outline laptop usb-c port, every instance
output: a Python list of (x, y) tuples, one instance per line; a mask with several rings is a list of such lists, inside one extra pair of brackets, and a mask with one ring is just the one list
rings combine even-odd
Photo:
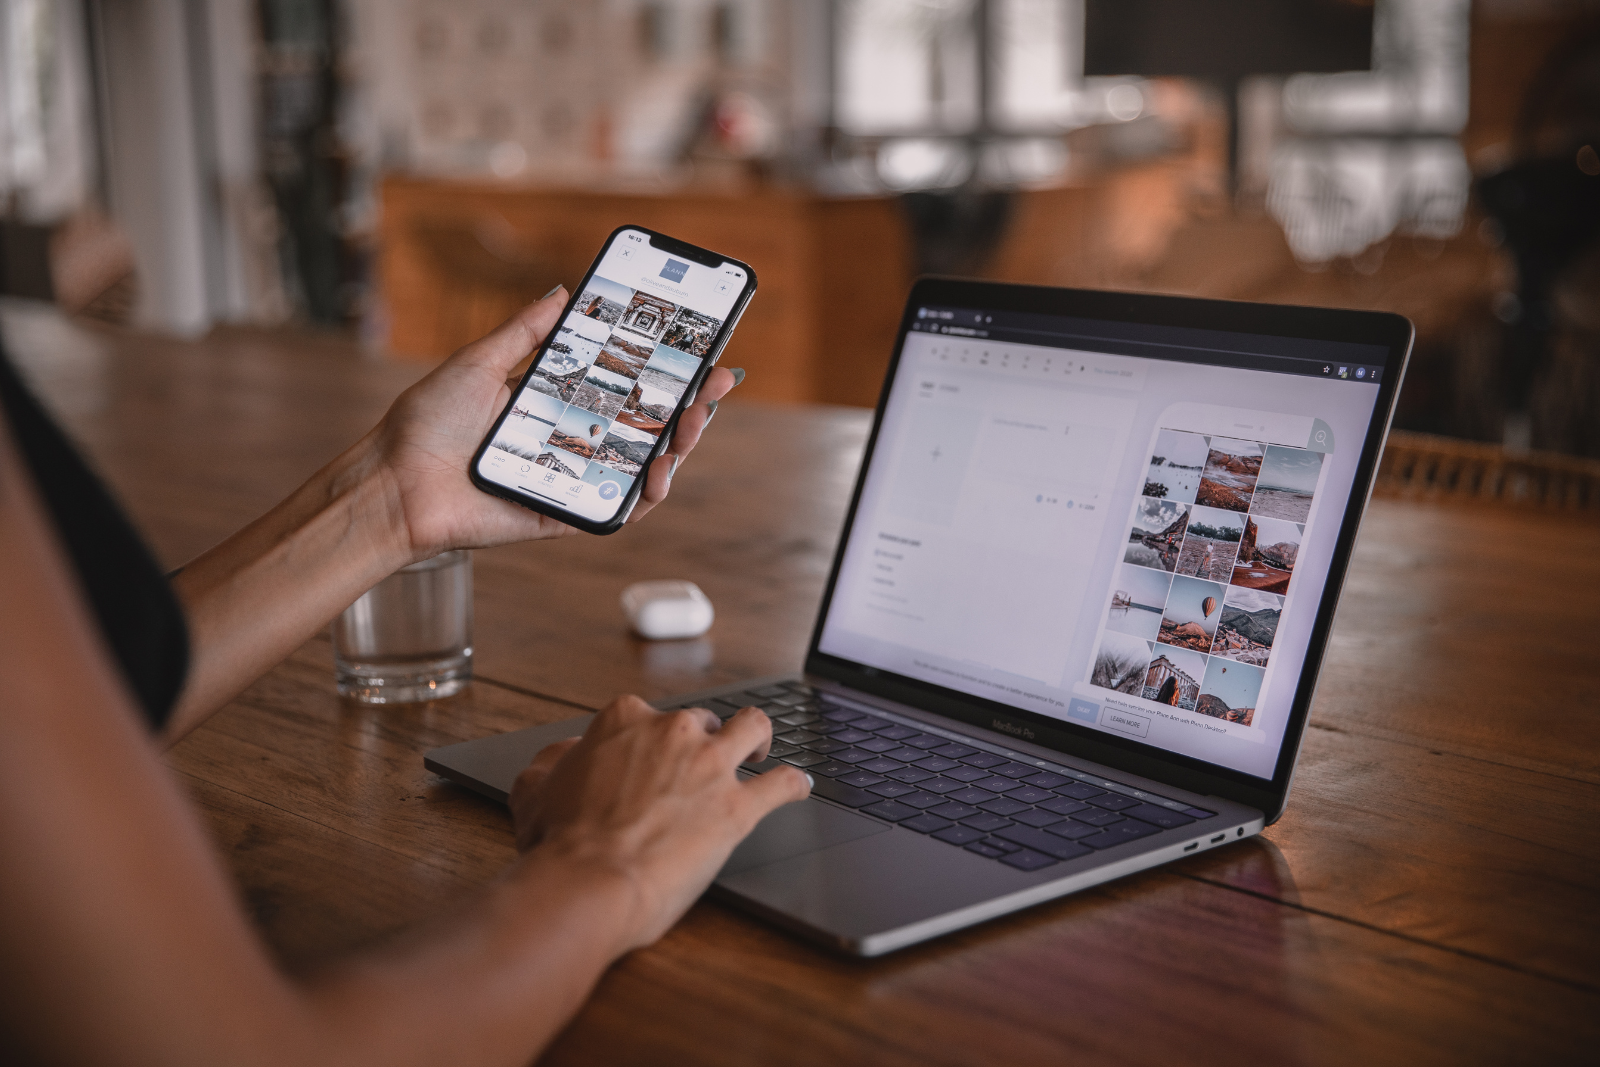
[(1184, 847), (1183, 852), (1189, 852), (1194, 850), (1198, 847), (1199, 841), (1190, 843), (1190, 844)]
[(1218, 843), (1224, 840), (1227, 834), (1223, 833), (1216, 836), (1211, 839), (1211, 843)]

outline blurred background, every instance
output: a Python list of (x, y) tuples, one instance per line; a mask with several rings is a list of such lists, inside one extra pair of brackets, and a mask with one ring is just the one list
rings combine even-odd
[(190, 337), (221, 331), (342, 331), (373, 358), (436, 360), (559, 282), (575, 283), (607, 233), (622, 222), (647, 225), (751, 261), (762, 286), (725, 358), (751, 370), (743, 395), (785, 402), (874, 404), (908, 283), (920, 273), (1397, 311), (1415, 321), (1419, 337), (1396, 425), (1506, 446), (1600, 456), (1600, 1), (1558, 0), (0, 0), (0, 291), (118, 329)]

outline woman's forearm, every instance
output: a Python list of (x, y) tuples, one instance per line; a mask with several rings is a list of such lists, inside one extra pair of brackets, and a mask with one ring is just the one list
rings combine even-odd
[(375, 430), (322, 470), (270, 512), (188, 564), (173, 579), (174, 589), (185, 606), (190, 632), (191, 660), (186, 685), (167, 727), (167, 744), (176, 741), (295, 649), (366, 590), (413, 559), (398, 494), (385, 466), (379, 462)]

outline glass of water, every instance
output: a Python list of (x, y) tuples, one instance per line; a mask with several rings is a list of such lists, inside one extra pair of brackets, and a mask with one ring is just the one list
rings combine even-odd
[(365, 703), (383, 704), (424, 701), (450, 696), (462, 690), (471, 679), (473, 591), (470, 553), (456, 550), (404, 567), (364, 594), (335, 620), (332, 630), (338, 693)]

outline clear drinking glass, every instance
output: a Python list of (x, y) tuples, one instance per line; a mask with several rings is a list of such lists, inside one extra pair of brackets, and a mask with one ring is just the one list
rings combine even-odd
[(473, 596), (471, 557), (468, 551), (451, 551), (401, 569), (364, 594), (335, 620), (332, 630), (338, 693), (366, 703), (403, 703), (443, 698), (461, 691), (471, 679)]

